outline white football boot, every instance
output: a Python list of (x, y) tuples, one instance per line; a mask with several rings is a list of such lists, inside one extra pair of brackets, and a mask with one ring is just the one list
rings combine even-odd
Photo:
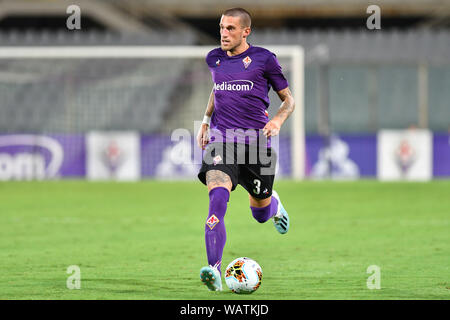
[(205, 267), (201, 268), (200, 273), (200, 277), (201, 281), (205, 284), (210, 291), (222, 291), (222, 286), (221, 275), (217, 267), (217, 265), (213, 266), (210, 265)]
[(272, 192), (272, 196), (276, 198), (278, 202), (278, 207), (277, 214), (272, 218), (273, 220), (274, 225), (276, 229), (280, 234), (284, 234), (288, 232), (289, 228), (289, 216), (287, 212), (284, 208), (279, 197), (278, 193), (274, 190)]

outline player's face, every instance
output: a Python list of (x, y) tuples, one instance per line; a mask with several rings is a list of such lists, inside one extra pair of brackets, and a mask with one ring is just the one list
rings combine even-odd
[(249, 35), (250, 31), (250, 27), (243, 27), (239, 17), (227, 16), (222, 15), (220, 23), (221, 46), (222, 50), (228, 51), (232, 51), (241, 45), (245, 38)]

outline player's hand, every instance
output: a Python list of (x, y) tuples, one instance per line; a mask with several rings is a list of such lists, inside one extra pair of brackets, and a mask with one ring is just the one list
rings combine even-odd
[(205, 123), (203, 123), (200, 128), (197, 136), (197, 140), (198, 146), (204, 150), (206, 145), (209, 143), (209, 125)]
[(274, 118), (267, 123), (263, 129), (263, 134), (267, 137), (275, 136), (278, 135), (281, 127), (281, 124), (277, 121)]

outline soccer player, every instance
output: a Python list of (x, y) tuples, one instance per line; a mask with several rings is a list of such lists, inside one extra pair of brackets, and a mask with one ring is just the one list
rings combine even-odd
[[(248, 191), (251, 213), (260, 224), (272, 219), (276, 230), (283, 235), (289, 230), (289, 216), (284, 208), (276, 191), (272, 190), (275, 173), (276, 154), (270, 146), (270, 137), (278, 135), (282, 125), (294, 109), (294, 100), (277, 59), (273, 53), (266, 49), (248, 44), (247, 39), (251, 32), (251, 16), (244, 8), (233, 8), (225, 11), (221, 16), (220, 25), (221, 47), (210, 51), (205, 60), (211, 72), (214, 84), (207, 106), (202, 124), (197, 136), (197, 143), (204, 151), (202, 166), (197, 178), (208, 187), (209, 197), (209, 211), (205, 227), (205, 237), (208, 265), (200, 270), (201, 281), (212, 291), (222, 291), (221, 270), (221, 261), (226, 239), (224, 219), (230, 194), (239, 184)], [(268, 93), (271, 87), (275, 90), (282, 101), (281, 105), (275, 116), (269, 121), (267, 110), (269, 103)], [(270, 161), (262, 160), (261, 154), (268, 156)]]

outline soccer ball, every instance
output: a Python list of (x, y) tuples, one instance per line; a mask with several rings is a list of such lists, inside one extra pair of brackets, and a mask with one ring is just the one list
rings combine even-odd
[(230, 290), (235, 293), (242, 294), (249, 294), (254, 292), (260, 287), (262, 278), (262, 270), (258, 263), (250, 258), (245, 257), (241, 257), (232, 261), (227, 267), (225, 271), (225, 281)]

